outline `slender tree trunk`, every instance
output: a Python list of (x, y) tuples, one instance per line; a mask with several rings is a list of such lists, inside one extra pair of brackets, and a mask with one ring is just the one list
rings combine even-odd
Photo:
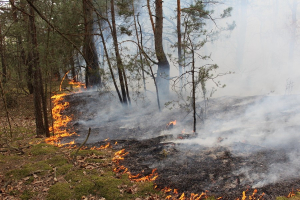
[(148, 12), (150, 19), (151, 24), (153, 32), (155, 32), (155, 28), (154, 21), (153, 21), (151, 9), (150, 4), (150, 0), (147, 0), (147, 4)]
[[(182, 0), (177, 0), (177, 30), (178, 46), (178, 62), (179, 72), (179, 76), (181, 76), (183, 72), (182, 71), (182, 52), (181, 47), (182, 49), (181, 36), (181, 7), (180, 2)], [(180, 80), (180, 87), (182, 91), (183, 84), (182, 77)]]
[(127, 99), (130, 106), (131, 105), (131, 101), (128, 88), (128, 85), (126, 73), (124, 67), (122, 68), (122, 72), (124, 76), (125, 86)]
[(191, 45), (192, 61), (192, 100), (193, 116), (193, 132), (196, 133), (196, 93), (195, 76), (195, 57), (194, 48), (191, 41), (190, 40)]
[[(144, 70), (144, 66), (142, 58), (142, 53), (140, 49), (138, 47), (138, 53), (139, 55), (141, 68), (143, 81), (144, 91), (146, 95), (146, 86), (145, 79)], [(142, 36), (140, 41), (138, 31), (136, 18), (135, 13), (135, 11), (134, 2), (132, 2), (133, 11), (134, 15), (133, 14), (134, 20), (134, 24), (136, 35), (138, 46), (140, 46), (140, 44), (142, 41)], [(138, 13), (137, 17), (138, 19), (138, 15), (139, 15)]]
[(0, 54), (1, 58), (2, 72), (2, 80), (0, 80), (1, 81), (3, 82), (1, 83), (6, 83), (7, 81), (7, 67), (5, 53), (5, 46), (4, 42), (5, 40), (3, 35), (2, 34), (2, 24), (0, 24)]
[(99, 71), (98, 58), (94, 41), (93, 30), (93, 17), (92, 0), (83, 0), (83, 5), (84, 21), (85, 29), (83, 53), (85, 58), (86, 58), (86, 87), (93, 87), (100, 86), (101, 82), (100, 72)]
[[(105, 40), (103, 34), (101, 25), (99, 22), (100, 35), (102, 42), (104, 50), (108, 65), (113, 81), (113, 83), (115, 87), (117, 93), (120, 101), (122, 104), (122, 98), (118, 87), (115, 79), (112, 67), (109, 56), (107, 49)], [(99, 18), (98, 21), (100, 20)]]
[(119, 50), (117, 36), (115, 19), (114, 6), (114, 0), (111, 0), (111, 7), (112, 25), (112, 34), (114, 46), (114, 48), (116, 56), (118, 72), (122, 95), (122, 101), (124, 105), (127, 105), (127, 96), (125, 87), (124, 78), (125, 74), (123, 74), (122, 67), (123, 69), (123, 65), (121, 57), (119, 53)]
[[(149, 63), (147, 63), (150, 69), (151, 75), (152, 78), (155, 86), (156, 92), (157, 102), (159, 111), (161, 111), (160, 102), (159, 94), (158, 89), (158, 88), (155, 77), (153, 70), (150, 63), (148, 59), (145, 60)], [(136, 19), (138, 19), (138, 23), (141, 36), (141, 41), (140, 46), (141, 44), (141, 49), (143, 49), (143, 42), (142, 38), (143, 38), (142, 32), (142, 28), (140, 23), (139, 22), (139, 18)]]
[(158, 62), (157, 81), (157, 82), (159, 89), (160, 97), (161, 95), (168, 96), (169, 94), (169, 84), (170, 66), (166, 56), (164, 52), (163, 45), (163, 36), (162, 38), (163, 32), (163, 9), (162, 5), (163, 1), (161, 0), (155, 0), (156, 9), (155, 7), (156, 15), (154, 36), (155, 42), (155, 51), (157, 58)]

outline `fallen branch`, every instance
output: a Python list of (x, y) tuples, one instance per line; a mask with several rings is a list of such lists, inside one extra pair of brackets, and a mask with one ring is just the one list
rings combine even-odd
[(74, 154), (74, 158), (75, 160), (76, 156), (81, 148), (84, 146), (88, 139), (90, 135), (91, 129), (92, 128), (89, 128), (88, 133), (88, 134), (85, 140), (78, 148)]

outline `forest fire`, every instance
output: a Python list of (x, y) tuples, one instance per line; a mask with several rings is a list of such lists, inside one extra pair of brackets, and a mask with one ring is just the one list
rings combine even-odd
[(74, 141), (73, 141), (69, 143), (61, 144), (60, 141), (62, 138), (74, 135), (76, 134), (75, 132), (71, 133), (70, 133), (66, 130), (67, 124), (73, 119), (69, 116), (63, 115), (62, 112), (64, 110), (69, 106), (69, 102), (63, 102), (64, 98), (66, 95), (66, 93), (61, 93), (63, 94), (59, 94), (52, 96), (54, 106), (52, 110), (53, 121), (53, 125), (54, 126), (50, 127), (50, 132), (53, 132), (53, 136), (49, 138), (45, 139), (46, 143), (57, 146), (62, 147), (60, 146), (70, 145), (74, 144)]
[(177, 121), (176, 123), (176, 120), (169, 122), (166, 127), (166, 129), (172, 129), (175, 124), (176, 126)]
[(121, 151), (116, 152), (112, 160), (117, 165), (114, 169), (113, 171), (117, 173), (123, 173), (121, 174), (127, 173), (129, 177), (130, 180), (136, 182), (151, 182), (155, 180), (158, 176), (157, 172), (155, 171), (158, 169), (153, 169), (150, 175), (144, 176), (141, 174), (134, 175), (130, 173), (126, 167), (122, 165), (120, 165), (120, 161), (123, 160), (126, 155), (128, 155), (128, 152), (125, 152), (125, 149), (119, 150)]
[(72, 85), (73, 88), (77, 89), (86, 88), (85, 84), (77, 81), (72, 80), (68, 82), (70, 83), (68, 84)]
[[(215, 199), (234, 200), (251, 200), (274, 199), (273, 196), (295, 196), (294, 192), (289, 193), (293, 187), (286, 183), (281, 183), (277, 185), (266, 184), (266, 186), (257, 186), (256, 182), (251, 182), (242, 170), (247, 169), (256, 170), (255, 173), (265, 173), (274, 162), (280, 163), (285, 161), (287, 154), (279, 149), (272, 150), (264, 149), (257, 145), (246, 143), (241, 141), (232, 143), (228, 146), (224, 145), (228, 140), (228, 136), (224, 135), (220, 141), (217, 137), (211, 137), (216, 144), (209, 146), (205, 143), (208, 139), (203, 136), (203, 131), (199, 136), (195, 133), (189, 130), (188, 126), (183, 131), (176, 135), (176, 130), (171, 130), (172, 136), (160, 134), (159, 130), (164, 130), (169, 127), (175, 128), (178, 124), (176, 120), (170, 122), (166, 125), (162, 123), (161, 126), (153, 131), (153, 127), (149, 123), (149, 128), (137, 125), (133, 121), (129, 127), (128, 122), (131, 117), (130, 115), (122, 121), (119, 117), (117, 113), (106, 118), (104, 115), (99, 118), (90, 118), (90, 112), (94, 116), (99, 117), (91, 111), (83, 112), (84, 123), (79, 122), (76, 126), (76, 131), (81, 139), (85, 139), (86, 129), (91, 125), (94, 131), (93, 139), (98, 142), (90, 144), (83, 148), (89, 148), (93, 150), (99, 150), (111, 147), (118, 150), (113, 158), (113, 161), (115, 166), (113, 170), (117, 176), (126, 173), (132, 182), (147, 182), (152, 181), (155, 187), (165, 193), (167, 199), (180, 199), (189, 200), (204, 199), (213, 196)], [(74, 106), (73, 99), (77, 102), (94, 102), (93, 106), (99, 106), (103, 105), (95, 101), (100, 97), (89, 92), (67, 97), (67, 101)], [(57, 101), (64, 106), (69, 107), (68, 103), (63, 103), (65, 95), (59, 96), (53, 102)], [(151, 137), (139, 139), (138, 137), (149, 130), (156, 135), (151, 135)], [(56, 146), (62, 145), (59, 138)], [(62, 109), (58, 107), (57, 111), (62, 112), (64, 108)], [(252, 186), (259, 189), (252, 190)], [(101, 98), (99, 102), (105, 102)], [(198, 140), (201, 143), (195, 144)], [(280, 191), (280, 186), (284, 188)], [(193, 145), (189, 144), (194, 141)], [(151, 114), (149, 117), (153, 118)]]

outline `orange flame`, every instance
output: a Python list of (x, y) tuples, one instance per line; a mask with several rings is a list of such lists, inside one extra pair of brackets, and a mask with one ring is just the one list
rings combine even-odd
[[(69, 103), (67, 102), (63, 102), (64, 98), (65, 95), (66, 97), (66, 93), (61, 93), (63, 94), (58, 94), (51, 97), (53, 100), (54, 107), (52, 109), (52, 113), (54, 122), (53, 123), (53, 127), (50, 127), (49, 130), (50, 132), (54, 131), (55, 135), (51, 137), (45, 139), (45, 142), (49, 144), (61, 147), (66, 145), (60, 143), (61, 139), (64, 137), (75, 135), (77, 133), (70, 133), (65, 129), (67, 125), (72, 119), (71, 117), (66, 115), (62, 115), (62, 111), (66, 109), (69, 105)], [(67, 144), (67, 145), (74, 144), (74, 140), (73, 142)]]
[(132, 175), (125, 166), (121, 165), (120, 166), (120, 161), (123, 160), (126, 155), (128, 155), (128, 152), (125, 152), (125, 149), (119, 150), (121, 151), (116, 152), (112, 160), (116, 165), (118, 165), (113, 171), (117, 173), (126, 173), (129, 175), (129, 179), (132, 181), (137, 182), (149, 182), (153, 181), (157, 179), (158, 175), (156, 171), (158, 169), (153, 169), (151, 174), (146, 176), (141, 175), (143, 174)]
[(80, 82), (75, 82), (74, 80), (70, 80), (72, 81), (69, 81), (69, 84), (73, 86), (73, 87), (77, 89), (86, 88), (85, 84)]
[(176, 125), (176, 120), (170, 122), (166, 125), (168, 126), (172, 125), (170, 124)]
[(95, 146), (90, 148), (90, 150), (100, 150), (109, 148), (111, 146), (109, 142), (105, 145), (101, 145), (100, 147), (95, 147)]

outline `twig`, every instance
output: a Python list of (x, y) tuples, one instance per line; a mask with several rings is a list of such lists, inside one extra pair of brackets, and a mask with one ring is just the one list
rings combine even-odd
[(88, 133), (88, 134), (85, 140), (79, 147), (76, 151), (74, 155), (74, 160), (76, 157), (76, 156), (81, 148), (84, 146), (88, 139), (90, 135), (91, 129), (92, 128), (89, 128)]

